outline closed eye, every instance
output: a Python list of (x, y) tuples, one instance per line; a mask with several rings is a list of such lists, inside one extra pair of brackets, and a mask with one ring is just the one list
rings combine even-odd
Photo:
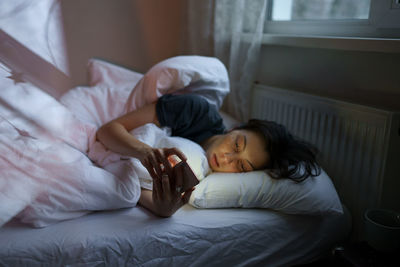
[(239, 144), (239, 137), (236, 137), (235, 144), (235, 152), (239, 152), (240, 151)]

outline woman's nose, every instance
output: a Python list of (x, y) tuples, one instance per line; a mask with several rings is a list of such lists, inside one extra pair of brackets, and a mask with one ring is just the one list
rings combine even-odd
[(234, 161), (234, 155), (236, 154), (232, 153), (224, 153), (224, 161), (228, 164), (229, 164)]

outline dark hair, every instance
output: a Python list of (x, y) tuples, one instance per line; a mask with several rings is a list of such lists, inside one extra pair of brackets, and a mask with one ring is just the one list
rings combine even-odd
[(246, 123), (234, 129), (249, 130), (261, 134), (266, 142), (266, 150), (270, 156), (270, 160), (267, 165), (266, 168), (271, 176), (276, 179), (285, 178), (291, 179), (297, 182), (301, 182), (310, 176), (314, 177), (320, 175), (321, 171), (321, 168), (316, 160), (317, 149), (312, 145), (306, 142), (300, 140), (291, 135), (284, 126), (274, 122), (265, 120), (251, 119)]

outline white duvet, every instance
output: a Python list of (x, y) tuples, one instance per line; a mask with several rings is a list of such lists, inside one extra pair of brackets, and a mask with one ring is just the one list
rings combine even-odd
[[(125, 100), (130, 93), (130, 111), (152, 100), (146, 97), (143, 101), (134, 96), (143, 97), (146, 91), (131, 94), (127, 87), (111, 88), (102, 84), (90, 87), (79, 87), (72, 90), (61, 98), (62, 104), (36, 87), (26, 83), (15, 84), (6, 78), (7, 73), (3, 72), (0, 79), (0, 207), (0, 226), (16, 216), (24, 222), (32, 224), (37, 227), (42, 227), (55, 222), (82, 216), (90, 211), (121, 208), (135, 206), (139, 198), (141, 187), (152, 189), (151, 178), (137, 159), (125, 159), (107, 150), (94, 138), (98, 125), (126, 112), (126, 105), (114, 104)], [(186, 139), (168, 136), (168, 129), (160, 129), (154, 125), (148, 124), (132, 132), (136, 137), (154, 147), (179, 147), (189, 158), (188, 162), (200, 179), (208, 172), (207, 160), (201, 147)], [(153, 102), (159, 95), (149, 92), (153, 95)], [(84, 108), (86, 112), (76, 112)], [(90, 114), (97, 116), (95, 120)], [(138, 80), (142, 76), (138, 74)]]

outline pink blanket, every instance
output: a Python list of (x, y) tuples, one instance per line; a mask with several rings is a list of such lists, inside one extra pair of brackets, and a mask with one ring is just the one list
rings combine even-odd
[[(56, 222), (81, 216), (91, 211), (131, 207), (135, 206), (139, 198), (141, 187), (151, 189), (152, 183), (150, 176), (137, 159), (122, 159), (119, 155), (106, 150), (95, 138), (96, 129), (102, 124), (128, 111), (155, 100), (161, 95), (166, 93), (189, 90), (193, 92), (202, 93), (217, 105), (221, 104), (223, 98), (229, 90), (226, 71), (221, 63), (212, 58), (194, 57), (180, 57), (175, 60), (164, 62), (151, 70), (144, 76), (100, 61), (91, 61), (91, 87), (77, 87), (66, 93), (59, 101), (29, 83), (16, 83), (6, 77), (10, 75), (5, 70), (0, 72), (0, 226), (16, 216), (23, 221), (39, 228)], [(178, 147), (188, 156), (190, 165), (200, 179), (206, 175), (209, 169), (204, 152), (197, 144), (182, 138), (169, 136), (168, 129), (160, 129), (150, 124), (134, 130), (132, 134), (144, 142), (155, 147)], [(164, 88), (159, 87), (160, 83), (156, 82), (153, 86), (144, 86), (144, 82), (165, 75), (165, 69), (179, 75), (168, 81), (164, 78)], [(193, 79), (198, 83), (204, 77), (216, 86), (207, 88), (201, 86), (183, 89), (178, 87), (189, 85)], [(170, 63), (176, 66), (184, 66), (188, 72), (176, 72)], [(212, 79), (212, 75), (222, 76), (219, 85)], [(199, 67), (203, 63), (204, 73)], [(189, 63), (197, 68), (190, 68)]]

